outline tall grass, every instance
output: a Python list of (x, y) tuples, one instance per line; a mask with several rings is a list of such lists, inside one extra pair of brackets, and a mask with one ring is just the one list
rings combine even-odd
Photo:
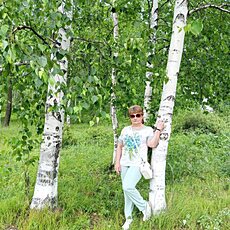
[[(24, 167), (23, 162), (16, 161), (10, 150), (11, 146), (7, 145), (9, 139), (19, 136), (15, 130), (20, 129), (19, 124), (13, 122), (9, 128), (0, 128), (0, 147), (1, 151), (0, 160), (0, 229), (41, 230), (68, 230), (93, 229), (97, 230), (110, 229), (120, 229), (124, 220), (123, 211), (123, 196), (120, 179), (111, 168), (113, 145), (113, 137), (110, 125), (105, 123), (91, 128), (86, 124), (71, 125), (69, 129), (65, 131), (59, 169), (58, 207), (55, 211), (45, 210), (41, 211), (29, 210), (29, 202), (25, 196), (23, 175)], [(130, 229), (157, 229), (161, 230), (182, 229), (230, 229), (230, 204), (229, 181), (229, 126), (219, 128), (219, 124), (224, 121), (225, 117), (218, 117), (217, 131), (214, 133), (210, 131), (200, 132), (205, 127), (211, 127), (206, 124), (204, 118), (197, 126), (192, 118), (193, 129), (183, 126), (185, 119), (178, 115), (174, 121), (178, 126), (174, 128), (170, 142), (168, 153), (167, 166), (166, 194), (167, 200), (167, 210), (159, 215), (153, 217), (147, 222), (143, 222), (140, 211), (134, 210), (134, 221)], [(37, 167), (31, 165), (29, 169), (31, 182), (29, 201), (32, 199)], [(138, 186), (144, 197), (148, 199), (148, 181), (142, 179)], [(31, 154), (39, 156), (39, 144)]]

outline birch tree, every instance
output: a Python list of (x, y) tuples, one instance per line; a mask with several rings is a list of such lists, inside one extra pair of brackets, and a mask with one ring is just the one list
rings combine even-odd
[[(150, 42), (153, 47), (155, 46), (156, 40), (156, 34), (158, 23), (158, 0), (153, 0), (152, 2), (152, 6), (150, 18), (150, 29), (152, 32), (150, 36)], [(149, 116), (150, 103), (152, 95), (152, 88), (150, 84), (151, 84), (151, 77), (153, 73), (151, 71), (147, 71), (146, 74), (146, 82), (144, 98), (144, 120), (145, 122), (148, 120)], [(153, 64), (148, 62), (147, 63), (146, 67), (150, 69), (153, 68)], [(149, 54), (150, 55), (154, 55), (155, 53), (154, 47)]]
[(163, 91), (160, 104), (158, 119), (162, 119), (165, 123), (165, 128), (161, 134), (159, 144), (156, 149), (154, 149), (152, 154), (151, 163), (154, 174), (153, 178), (150, 182), (150, 189), (149, 198), (152, 208), (153, 214), (156, 214), (162, 211), (166, 208), (165, 189), (165, 179), (166, 159), (168, 144), (170, 138), (171, 130), (172, 117), (176, 93), (177, 79), (179, 72), (182, 55), (183, 51), (184, 39), (185, 32), (183, 28), (185, 27), (187, 18), (188, 9), (187, 4), (187, 0), (176, 0), (175, 4), (173, 20), (173, 24), (171, 40), (170, 45), (167, 65), (166, 70), (166, 78), (167, 82), (163, 85)]
[[(112, 69), (111, 79), (112, 77), (112, 84), (111, 91), (112, 89), (111, 97), (111, 101), (110, 110), (112, 121), (113, 132), (114, 140), (114, 144), (113, 161), (113, 165), (115, 161), (116, 151), (117, 150), (118, 134), (117, 135), (118, 122), (116, 112), (116, 108), (115, 104), (116, 98), (115, 90), (116, 80), (116, 71), (114, 67)], [(115, 8), (112, 8), (113, 29), (113, 34), (115, 43), (118, 37), (118, 18), (117, 13)], [(119, 55), (118, 54), (116, 51), (113, 55), (114, 59), (115, 58)]]
[[(66, 83), (68, 61), (66, 57), (59, 59), (57, 55), (60, 52), (68, 52), (70, 45), (70, 38), (67, 37), (67, 28), (60, 28), (58, 32), (59, 37), (60, 41), (57, 41), (58, 47), (58, 52), (52, 55), (52, 59), (57, 61), (61, 69), (61, 73), (57, 72), (54, 67), (50, 73), (50, 78), (48, 88), (48, 93), (46, 103), (46, 109), (45, 122), (43, 134), (43, 140), (41, 144), (40, 153), (40, 157), (37, 176), (34, 192), (30, 208), (41, 209), (45, 207), (55, 208), (57, 205), (57, 196), (58, 178), (59, 160), (62, 141), (62, 136), (64, 120), (64, 111), (62, 108), (62, 100), (64, 95), (61, 86)], [(71, 16), (64, 10), (65, 4), (63, 0), (61, 5), (58, 9), (62, 14), (66, 14), (69, 18)]]

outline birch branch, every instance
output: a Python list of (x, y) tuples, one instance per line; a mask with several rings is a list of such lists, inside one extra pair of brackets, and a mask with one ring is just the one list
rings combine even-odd
[[(19, 26), (14, 29), (12, 33), (14, 34), (18, 31), (22, 30), (26, 30), (26, 29), (30, 30), (39, 38), (47, 45), (49, 45), (49, 43), (39, 34), (31, 27), (26, 25), (21, 25), (23, 26)], [(57, 43), (56, 42), (50, 39), (53, 43)]]
[(226, 3), (222, 3), (224, 4), (218, 5), (220, 6), (212, 4), (208, 4), (201, 6), (198, 7), (189, 11), (189, 15), (191, 15), (193, 13), (200, 11), (204, 9), (210, 8), (214, 8), (224, 12), (226, 13), (230, 13), (230, 10), (228, 10), (222, 7), (230, 7), (230, 4)]

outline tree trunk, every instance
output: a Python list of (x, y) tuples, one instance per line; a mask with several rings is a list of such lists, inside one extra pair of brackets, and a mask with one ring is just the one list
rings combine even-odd
[(10, 123), (10, 121), (12, 110), (12, 90), (13, 92), (12, 86), (12, 82), (10, 78), (8, 87), (7, 102), (5, 116), (3, 125), (4, 127), (8, 127)]
[[(152, 92), (151, 81), (151, 77), (153, 73), (151, 71), (147, 71), (146, 74), (146, 84), (144, 98), (144, 121), (147, 122), (149, 118), (150, 102), (151, 102)], [(156, 34), (158, 23), (158, 0), (153, 0), (152, 2), (152, 6), (150, 20), (150, 28), (152, 32), (150, 36), (150, 44), (151, 42), (153, 46), (155, 46), (156, 40)], [(153, 68), (153, 64), (152, 63), (148, 63), (146, 64), (147, 68)], [(150, 55), (155, 54), (155, 49), (153, 48), (149, 54)]]
[(173, 28), (170, 45), (168, 60), (166, 71), (167, 76), (168, 80), (164, 85), (161, 100), (159, 112), (158, 119), (162, 119), (165, 123), (165, 127), (163, 131), (160, 136), (159, 145), (153, 151), (151, 162), (154, 174), (153, 178), (150, 182), (150, 190), (149, 197), (152, 208), (153, 214), (157, 214), (166, 208), (165, 191), (165, 177), (166, 159), (168, 144), (170, 138), (171, 130), (172, 117), (176, 93), (177, 79), (179, 71), (183, 50), (184, 40), (184, 35), (185, 33), (183, 28), (186, 24), (188, 9), (186, 0), (177, 0), (175, 4), (174, 13), (173, 24)]
[[(63, 76), (58, 74), (52, 76), (52, 69), (50, 77), (52, 80), (53, 84), (49, 84), (48, 88), (48, 92), (46, 104), (46, 108), (45, 123), (43, 135), (43, 140), (41, 144), (39, 165), (38, 168), (37, 178), (35, 186), (33, 198), (31, 203), (30, 208), (41, 209), (47, 207), (54, 209), (57, 205), (57, 196), (58, 178), (59, 160), (62, 141), (62, 136), (64, 120), (64, 111), (61, 107), (62, 101), (63, 96), (64, 96), (63, 92), (60, 88), (61, 84), (66, 84), (66, 79), (68, 62), (65, 56), (62, 60), (58, 61), (60, 67), (63, 72)], [(66, 37), (66, 29), (59, 29), (60, 45), (59, 49), (65, 50), (69, 50), (70, 44), (70, 39)], [(64, 5), (63, 2), (59, 9), (60, 12), (64, 13)], [(52, 58), (55, 59), (55, 56)]]
[[(113, 164), (115, 163), (115, 159), (117, 147), (118, 137), (117, 130), (118, 126), (118, 122), (116, 112), (116, 108), (115, 104), (116, 98), (115, 90), (116, 80), (116, 72), (115, 68), (112, 68), (112, 84), (111, 91), (112, 89), (111, 97), (110, 114), (111, 112), (112, 123), (114, 139), (114, 143), (113, 160)], [(112, 16), (114, 28), (114, 39), (115, 41), (118, 37), (118, 19), (117, 14), (115, 10), (115, 8), (113, 8), (112, 11)], [(118, 55), (118, 52), (113, 54), (113, 55), (115, 59)]]

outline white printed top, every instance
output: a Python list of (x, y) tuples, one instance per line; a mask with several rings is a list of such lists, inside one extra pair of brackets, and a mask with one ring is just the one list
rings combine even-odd
[(139, 166), (142, 158), (145, 161), (147, 161), (147, 153), (148, 149), (147, 142), (149, 140), (153, 137), (154, 133), (152, 128), (148, 126), (142, 126), (144, 127), (138, 129), (136, 128), (132, 128), (131, 126), (127, 126), (122, 129), (121, 134), (119, 137), (118, 142), (123, 145), (122, 149), (122, 153), (120, 161), (121, 166)]

